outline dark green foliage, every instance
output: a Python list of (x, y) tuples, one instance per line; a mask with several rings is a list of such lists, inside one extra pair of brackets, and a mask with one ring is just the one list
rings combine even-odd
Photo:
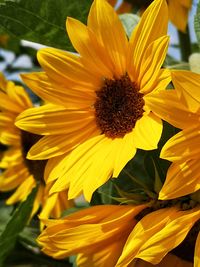
[(3, 263), (6, 258), (9, 254), (14, 248), (19, 234), (21, 232), (28, 222), (31, 213), (36, 192), (37, 188), (34, 188), (32, 192), (28, 197), (26, 201), (22, 203), (18, 206), (10, 219), (7, 224), (5, 228), (2, 232), (0, 236), (0, 266), (3, 266)]
[(78, 19), (85, 22), (92, 0), (46, 0), (33, 0), (29, 1), (25, 0), (6, 0), (0, 2), (0, 21), (1, 19), (0, 32), (3, 33), (7, 33), (12, 36), (22, 39), (39, 43), (49, 46), (51, 46), (67, 50), (72, 50), (72, 47), (66, 33), (65, 21), (68, 16)]

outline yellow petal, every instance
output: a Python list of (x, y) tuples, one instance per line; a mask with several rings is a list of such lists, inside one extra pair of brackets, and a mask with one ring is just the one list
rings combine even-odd
[(6, 90), (8, 82), (5, 78), (3, 74), (4, 73), (0, 73), (0, 85), (1, 91), (2, 89), (5, 93), (6, 91)]
[[(53, 209), (57, 204), (58, 198), (59, 193), (54, 193), (56, 194), (53, 194), (47, 197), (46, 201), (43, 201), (43, 205), (42, 210), (39, 216), (40, 216), (40, 219), (48, 219)], [(66, 201), (67, 203), (67, 199), (66, 197)]]
[[(53, 218), (60, 218), (62, 214), (62, 212), (68, 209), (73, 207), (74, 205), (74, 201), (72, 200), (68, 200), (68, 190), (64, 191), (63, 191), (56, 194), (57, 196), (56, 204), (54, 205), (52, 205), (52, 209), (51, 214)], [(48, 203), (45, 205), (48, 206)]]
[(189, 127), (193, 124), (197, 124), (198, 120), (198, 115), (191, 112), (183, 105), (177, 95), (175, 90), (165, 90), (156, 93), (152, 93), (148, 94), (144, 97), (145, 103), (145, 105), (157, 115), (157, 116), (173, 125), (174, 126), (182, 129), (188, 127)]
[(17, 147), (11, 147), (3, 153), (3, 157), (1, 159), (0, 164), (0, 168), (1, 168), (5, 169), (9, 167), (10, 168), (11, 166), (15, 166), (19, 164), (23, 164), (23, 161), (20, 149)]
[(200, 217), (200, 212), (199, 207), (191, 210), (185, 211), (179, 211), (175, 207), (171, 208), (167, 208), (156, 211), (149, 214), (142, 218), (140, 222), (136, 225), (130, 235), (125, 245), (121, 257), (115, 267), (122, 267), (127, 265), (135, 258), (139, 258), (151, 263), (156, 264), (160, 262), (171, 250), (179, 245), (183, 241), (190, 230), (195, 223)]
[(58, 178), (63, 166), (62, 161), (65, 157), (65, 155), (61, 155), (61, 156), (54, 157), (49, 159), (47, 162), (46, 167), (45, 165), (44, 178), (45, 182), (48, 183), (53, 181)]
[(103, 76), (104, 77), (112, 79), (112, 77), (113, 77), (111, 64), (108, 64), (107, 56), (106, 52), (103, 48), (99, 43), (94, 33), (86, 26), (77, 20), (70, 18), (68, 18), (66, 23), (67, 29), (68, 34), (72, 43), (74, 47), (81, 56), (81, 59), (83, 63), (87, 68), (92, 70), (99, 75), (99, 77), (101, 80)]
[(99, 136), (99, 131), (93, 123), (90, 123), (84, 128), (66, 135), (55, 135), (45, 136), (39, 140), (36, 144), (32, 146), (27, 155), (28, 160), (29, 159), (34, 159), (38, 160), (41, 159), (41, 160), (50, 158), (68, 153), (87, 140), (95, 136)]
[(86, 267), (91, 266), (100, 267), (111, 266), (109, 267), (115, 266), (116, 263), (122, 251), (124, 243), (125, 243), (125, 239), (121, 239), (123, 240), (118, 240), (118, 241), (103, 247), (94, 253), (92, 254), (79, 254), (77, 258), (76, 262), (79, 267)]
[(21, 164), (14, 166), (9, 168), (2, 173), (0, 177), (0, 189), (1, 191), (5, 191), (12, 190), (18, 186), (25, 180), (26, 180), (29, 175), (28, 170)]
[[(121, 165), (116, 168), (115, 159), (118, 163), (119, 157), (118, 151), (121, 139), (114, 139), (114, 140), (107, 138), (103, 135), (101, 135), (92, 138), (80, 145), (74, 150), (64, 159), (62, 163), (63, 167), (60, 165), (58, 169), (60, 169), (59, 178), (55, 184), (52, 188), (51, 192), (56, 192), (61, 191), (68, 187), (68, 183), (70, 182), (69, 193), (69, 198), (74, 198), (80, 194), (83, 189), (85, 198), (89, 201), (91, 198), (93, 192), (100, 186), (105, 183), (108, 179), (112, 177), (113, 172), (115, 167), (118, 173), (123, 167), (135, 152), (135, 149), (130, 147), (126, 157), (121, 164)], [(128, 144), (128, 138), (127, 143), (124, 153), (126, 153)], [(126, 141), (122, 141), (123, 143)]]
[[(18, 187), (14, 193), (6, 200), (6, 204), (8, 205), (12, 205), (16, 203), (17, 202), (26, 200), (26, 199), (31, 192), (32, 190), (35, 186), (35, 182), (32, 176), (27, 177), (27, 179), (22, 182)], [(26, 188), (26, 190), (23, 189)]]
[(141, 149), (145, 150), (149, 150), (156, 149), (161, 136), (163, 127), (161, 119), (153, 114), (153, 113), (148, 114), (150, 115), (145, 115), (140, 119), (136, 122), (135, 128), (133, 129), (134, 141), (135, 147)]
[(38, 188), (36, 196), (34, 200), (33, 207), (31, 214), (30, 218), (31, 216), (31, 218), (36, 214), (39, 209), (41, 205), (43, 200), (44, 191), (44, 187), (41, 183), (39, 187), (40, 188)]
[[(108, 179), (112, 177), (113, 173), (114, 163), (115, 159), (118, 149), (118, 144), (117, 139), (114, 139), (114, 140), (106, 138), (106, 140), (99, 146), (97, 151), (96, 152), (93, 156), (92, 163), (88, 170), (82, 175), (81, 179), (83, 179), (83, 191), (85, 198), (88, 202), (91, 200), (92, 195), (95, 190), (108, 181)], [(69, 185), (72, 186), (72, 183)]]
[(118, 177), (118, 176), (121, 171), (125, 166), (128, 162), (128, 161), (132, 159), (136, 153), (136, 150), (134, 140), (134, 133), (133, 132), (126, 134), (121, 140), (121, 138), (116, 140), (116, 144), (117, 148), (115, 152), (115, 157), (113, 177)]
[(95, 76), (95, 74), (90, 70), (84, 67), (80, 60), (80, 57), (74, 54), (60, 50), (51, 48), (40, 49), (37, 55), (39, 62), (45, 71), (48, 76), (50, 81), (54, 84), (59, 85), (59, 84), (64, 85), (68, 88), (68, 83), (76, 85), (85, 85), (85, 88), (89, 89), (90, 88), (94, 90), (100, 87), (101, 83), (99, 76)]
[(196, 73), (190, 72), (192, 71), (173, 71), (172, 74), (172, 80), (182, 103), (188, 107), (191, 112), (200, 112), (200, 92), (199, 88), (200, 80), (200, 75)]
[(137, 84), (139, 84), (140, 92), (144, 94), (145, 94), (154, 90), (155, 90), (155, 82), (160, 75), (160, 70), (163, 63), (165, 59), (169, 42), (169, 37), (167, 36), (162, 36), (156, 40), (151, 43), (147, 48), (142, 59), (141, 65), (139, 71), (138, 69), (139, 76), (137, 79)]
[(29, 131), (36, 134), (45, 135), (59, 135), (70, 134), (74, 132), (82, 130), (88, 127), (91, 123), (96, 124), (94, 118), (95, 116), (93, 111), (85, 109), (81, 110), (68, 110), (63, 107), (51, 104), (47, 104), (40, 107), (36, 107), (31, 109), (27, 109), (18, 116), (16, 120), (16, 126), (24, 130)]
[(161, 91), (167, 88), (167, 87), (171, 81), (171, 74), (170, 70), (166, 69), (160, 69), (159, 73), (156, 80), (154, 80), (154, 91), (152, 92), (156, 92)]
[(3, 144), (8, 145), (12, 145), (19, 146), (20, 144), (20, 134), (18, 129), (13, 125), (12, 124), (12, 128), (7, 127), (4, 132), (3, 129), (1, 133), (0, 134), (0, 142)]
[(90, 11), (88, 18), (88, 27), (95, 33), (97, 37), (99, 42), (101, 43), (105, 50), (105, 60), (109, 59), (112, 64), (113, 76), (119, 78), (126, 73), (127, 54), (128, 42), (124, 29), (116, 13), (112, 7), (104, 0), (95, 0), (92, 5)]
[[(106, 205), (102, 206), (95, 206), (73, 214), (61, 220), (49, 221), (47, 222), (48, 226), (39, 237), (39, 242), (43, 247), (44, 252), (57, 258), (61, 258), (70, 255), (78, 253), (84, 253), (93, 254), (97, 251), (98, 252), (112, 244), (117, 244), (122, 239), (126, 238), (131, 229), (133, 228), (136, 222), (134, 218), (141, 210), (145, 208), (145, 205), (137, 206), (123, 206)], [(118, 246), (121, 246), (120, 242)]]
[[(82, 178), (84, 173), (88, 168), (93, 160), (93, 156), (104, 141), (106, 139), (104, 135), (100, 135), (93, 138), (92, 138), (80, 145), (75, 149), (68, 155), (63, 159), (62, 164), (63, 166), (60, 165), (59, 169), (63, 171), (59, 174), (59, 179), (56, 181), (51, 190), (50, 193), (58, 192), (64, 190), (68, 187), (69, 181), (74, 184), (73, 185), (69, 191), (69, 198), (74, 198), (80, 194), (81, 190), (83, 190), (83, 184), (84, 180)], [(75, 176), (70, 175), (74, 170)]]
[(136, 27), (133, 31), (130, 40), (130, 50), (128, 72), (130, 74), (132, 69), (135, 70), (135, 77), (138, 77), (143, 55), (144, 55), (147, 48), (151, 43), (160, 37), (166, 35), (167, 31), (168, 21), (168, 10), (167, 5), (165, 0), (154, 0), (153, 2), (146, 10), (143, 14), (140, 21)]
[(1, 112), (0, 115), (0, 126), (3, 131), (5, 129), (6, 131), (6, 127), (4, 126), (7, 126), (12, 127), (14, 123), (15, 117), (16, 119), (16, 114), (14, 114), (11, 112)]
[(69, 109), (73, 109), (89, 107), (93, 104), (95, 100), (95, 96), (94, 92), (86, 88), (86, 85), (80, 85), (76, 86), (72, 83), (67, 82), (66, 84), (59, 84), (59, 79), (56, 84), (51, 82), (46, 74), (42, 72), (33, 73), (20, 75), (29, 88), (34, 91), (34, 93), (46, 101), (55, 104), (61, 105)]
[(174, 136), (168, 140), (166, 144), (163, 147), (161, 153), (161, 157), (170, 161), (177, 161), (182, 160), (195, 159), (200, 153), (200, 147), (196, 144), (200, 144), (200, 128), (196, 126), (194, 126), (189, 128), (185, 129)]
[(16, 102), (15, 102), (11, 99), (4, 93), (0, 92), (0, 100), (1, 98), (0, 106), (1, 110), (10, 112), (19, 113), (23, 111), (23, 108)]
[(9, 81), (8, 83), (7, 90), (7, 94), (9, 98), (10, 99), (15, 103), (19, 105), (20, 106), (22, 110), (28, 108), (32, 107), (33, 106), (30, 98), (24, 88), (20, 86), (16, 86), (14, 83)]
[(185, 195), (190, 194), (200, 189), (200, 185), (199, 166), (199, 158), (196, 160), (192, 160), (181, 163), (172, 163), (168, 170), (166, 180), (159, 194), (159, 199), (163, 200), (177, 198)]

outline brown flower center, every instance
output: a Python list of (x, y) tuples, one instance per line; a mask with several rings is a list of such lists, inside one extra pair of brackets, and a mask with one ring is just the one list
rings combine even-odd
[(44, 182), (43, 175), (44, 177), (44, 171), (47, 161), (48, 160), (30, 160), (26, 158), (26, 156), (29, 150), (41, 137), (40, 135), (33, 134), (22, 130), (21, 133), (21, 137), (22, 153), (24, 161), (24, 162), (30, 173), (31, 174), (34, 176), (35, 180), (42, 182)]
[(137, 120), (142, 117), (143, 112), (144, 112), (143, 108), (144, 104), (143, 95), (140, 93), (136, 83), (131, 82), (130, 78), (126, 74), (119, 79), (113, 80), (105, 79), (103, 86), (100, 90), (96, 92), (97, 97), (96, 101), (94, 105), (95, 108), (96, 122), (98, 126), (101, 130), (103, 134), (110, 138), (116, 138), (122, 137), (126, 134), (132, 131), (134, 127)]

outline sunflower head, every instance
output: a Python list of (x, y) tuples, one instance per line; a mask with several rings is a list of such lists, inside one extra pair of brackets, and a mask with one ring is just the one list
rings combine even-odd
[(143, 95), (140, 93), (136, 83), (132, 82), (127, 74), (118, 79), (113, 80), (105, 79), (104, 83), (100, 90), (96, 91), (97, 96), (96, 101), (94, 105), (95, 110), (96, 122), (98, 126), (101, 130), (102, 134), (110, 138), (124, 137), (127, 133), (131, 132), (135, 125), (137, 120), (141, 118), (144, 111), (143, 108), (144, 104)]
[(42, 136), (23, 131), (16, 127), (15, 122), (17, 116), (23, 111), (29, 108), (33, 107), (31, 100), (23, 87), (15, 85), (12, 81), (7, 81), (1, 74), (0, 84), (1, 88), (0, 93), (0, 123), (1, 127), (0, 132), (0, 138), (1, 146), (3, 149), (1, 157), (0, 166), (3, 170), (0, 176), (0, 190), (6, 192), (15, 190), (13, 194), (7, 199), (6, 203), (10, 205), (20, 201), (24, 201), (36, 185), (39, 184), (38, 191), (33, 206), (32, 217), (42, 205), (41, 215), (44, 219), (52, 215), (58, 218), (63, 210), (73, 205), (73, 202), (69, 202), (67, 199), (67, 191), (49, 196), (49, 191), (53, 183), (45, 184), (44, 177), (44, 173), (47, 161), (46, 160), (38, 161), (31, 161), (26, 158), (27, 153), (31, 146), (37, 142)]
[[(84, 192), (86, 199), (90, 200), (93, 192), (111, 177), (117, 177), (128, 161), (134, 157), (137, 149), (150, 150), (157, 148), (162, 130), (162, 120), (152, 112), (147, 103), (149, 97), (156, 92), (165, 89), (171, 79), (169, 71), (161, 68), (166, 55), (169, 39), (167, 35), (167, 17), (162, 15), (167, 13), (167, 5), (165, 0), (158, 0), (154, 1), (128, 39), (120, 20), (116, 13), (106, 0), (94, 0), (89, 13), (87, 26), (72, 18), (68, 18), (66, 24), (69, 37), (79, 56), (63, 51), (51, 48), (43, 49), (38, 52), (38, 60), (45, 72), (23, 75), (23, 79), (28, 86), (48, 103), (36, 109), (29, 109), (18, 116), (16, 125), (21, 129), (36, 134), (45, 135), (28, 151), (28, 159), (43, 160), (50, 159), (48, 166), (53, 169), (49, 172), (48, 181), (56, 181), (51, 192), (62, 191), (70, 186), (69, 197), (73, 198)], [(53, 161), (54, 156), (60, 156), (60, 162)]]

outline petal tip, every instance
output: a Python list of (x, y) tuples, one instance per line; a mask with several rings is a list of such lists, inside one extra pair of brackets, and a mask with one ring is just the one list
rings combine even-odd
[(71, 17), (67, 17), (66, 22), (66, 28), (67, 30), (70, 25), (71, 24), (72, 24), (75, 19)]
[(159, 193), (158, 199), (160, 200), (164, 200), (168, 199), (166, 195), (161, 191)]

